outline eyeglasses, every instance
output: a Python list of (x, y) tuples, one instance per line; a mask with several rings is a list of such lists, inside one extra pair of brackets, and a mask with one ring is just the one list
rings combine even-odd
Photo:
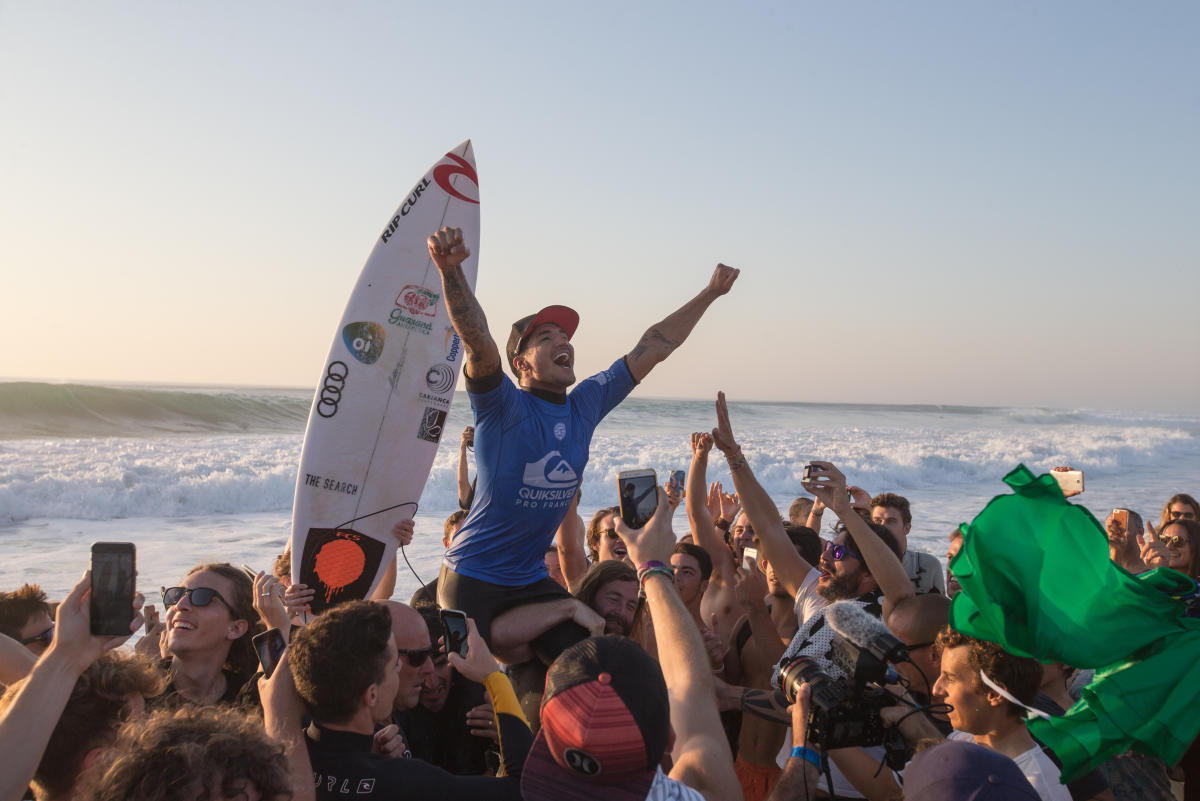
[(860, 561), (863, 561), (861, 556), (847, 545), (830, 543), (826, 543), (824, 550), (830, 553), (834, 561), (842, 561), (848, 555)]
[(404, 656), (411, 667), (417, 668), (423, 666), (426, 660), (430, 660), (440, 653), (440, 649), (435, 647), (420, 649), (397, 649), (399, 655)]
[(1168, 547), (1177, 549), (1182, 545), (1187, 543), (1186, 538), (1177, 536), (1165, 536), (1160, 538), (1161, 542)]
[(175, 605), (186, 595), (193, 606), (198, 607), (207, 607), (214, 599), (220, 601), (230, 612), (236, 616), (235, 610), (220, 594), (217, 590), (206, 587), (187, 588), (181, 587), (161, 588), (164, 606), (169, 608)]
[(33, 643), (41, 641), (47, 646), (52, 642), (55, 631), (55, 624), (51, 624), (51, 626), (42, 632), (20, 640), (21, 645), (29, 645)]

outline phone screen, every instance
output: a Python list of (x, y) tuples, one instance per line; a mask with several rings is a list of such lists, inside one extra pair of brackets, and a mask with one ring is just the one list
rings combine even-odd
[(135, 551), (133, 543), (95, 543), (92, 547), (92, 587), (90, 596), (91, 632), (98, 635), (128, 635), (134, 615), (133, 604), (135, 569)]
[(467, 619), (465, 613), (458, 610), (442, 609), (440, 614), (446, 634), (446, 653), (456, 652), (461, 656), (465, 658), (468, 652), (468, 646), (467, 642), (468, 634)]
[(254, 637), (252, 641), (265, 677), (270, 678), (276, 666), (286, 647), (281, 633), (278, 629), (272, 628)]
[(618, 483), (621, 518), (630, 528), (642, 528), (657, 509), (656, 474), (651, 468), (621, 472), (618, 476)]
[(678, 493), (682, 492), (685, 488), (686, 474), (684, 470), (672, 470), (670, 477), (670, 482), (674, 491)]

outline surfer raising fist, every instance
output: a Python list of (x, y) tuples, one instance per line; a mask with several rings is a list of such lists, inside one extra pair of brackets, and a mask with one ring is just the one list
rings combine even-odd
[[(543, 558), (580, 485), (594, 428), (651, 370), (682, 344), (709, 306), (732, 287), (740, 271), (719, 263), (701, 293), (643, 333), (632, 349), (600, 373), (576, 383), (574, 349), (570, 341), (579, 325), (579, 314), (564, 305), (549, 306), (514, 322), (507, 342), (504, 363), (481, 308), (464, 274), (463, 263), (471, 257), (459, 229), (446, 227), (427, 238), (429, 254), (441, 276), (443, 292), (452, 325), (464, 344), (466, 384), (475, 419), (474, 442), (478, 475), (475, 499), (468, 516), (446, 554), (438, 583), (439, 605), (461, 610), (474, 619), (481, 635), (491, 644), (494, 620), (504, 621), (494, 633), (524, 651), (527, 644), (547, 664), (564, 648), (589, 635), (578, 623), (552, 615), (544, 604), (567, 597), (567, 591), (548, 577)], [(517, 382), (503, 375), (505, 361)]]

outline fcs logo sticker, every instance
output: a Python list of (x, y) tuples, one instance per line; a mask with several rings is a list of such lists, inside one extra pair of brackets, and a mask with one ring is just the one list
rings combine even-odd
[(446, 158), (454, 162), (453, 164), (440, 164), (434, 168), (433, 173), (434, 180), (445, 192), (451, 196), (471, 204), (478, 204), (479, 200), (464, 195), (453, 185), (452, 180), (457, 174), (463, 176), (475, 184), (477, 191), (478, 187), (478, 179), (474, 167), (466, 160), (452, 153), (447, 153)]
[(356, 359), (364, 364), (369, 365), (377, 361), (381, 354), (385, 340), (385, 329), (381, 325), (371, 322), (357, 322), (346, 325), (342, 332), (344, 345)]

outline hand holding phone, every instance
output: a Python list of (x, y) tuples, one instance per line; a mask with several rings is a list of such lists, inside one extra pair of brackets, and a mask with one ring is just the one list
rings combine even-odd
[(269, 679), (286, 647), (286, 643), (279, 629), (272, 628), (253, 637), (252, 641), (265, 677)]
[(758, 550), (752, 547), (748, 547), (743, 550), (743, 566), (748, 571), (758, 570)]
[(618, 488), (620, 503), (620, 516), (627, 526), (635, 529), (643, 527), (657, 509), (657, 479), (654, 469), (645, 468), (633, 470), (623, 471), (618, 474)]
[(455, 653), (464, 658), (468, 656), (468, 632), (467, 617), (465, 613), (459, 610), (449, 609), (443, 609), (439, 611), (445, 633), (446, 654)]

